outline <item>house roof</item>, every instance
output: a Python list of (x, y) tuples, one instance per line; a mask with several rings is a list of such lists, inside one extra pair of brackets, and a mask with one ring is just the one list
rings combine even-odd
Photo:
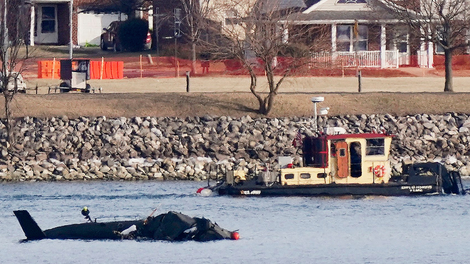
[(305, 0), (260, 0), (258, 3), (260, 7), (260, 12), (262, 13), (266, 13), (280, 11), (288, 9), (303, 9), (307, 7), (304, 1)]
[(317, 2), (304, 11), (288, 15), (284, 19), (294, 23), (295, 24), (322, 24), (345, 23), (353, 23), (356, 21), (362, 23), (375, 23), (380, 22), (395, 23), (399, 22), (395, 14), (384, 4), (380, 0), (374, 1), (373, 5), (368, 4), (365, 8), (353, 10), (337, 9), (339, 10), (330, 9), (332, 10), (316, 9), (315, 6), (324, 4), (329, 0), (322, 0)]
[(302, 13), (298, 13), (288, 16), (287, 20), (295, 21), (295, 23), (308, 24), (327, 24), (339, 22), (348, 22), (355, 21), (364, 22), (391, 21), (396, 20), (396, 17), (392, 13), (384, 12), (358, 11), (317, 11), (306, 14)]
[(64, 3), (68, 3), (72, 0), (32, 0), (31, 3), (36, 4), (53, 4)]

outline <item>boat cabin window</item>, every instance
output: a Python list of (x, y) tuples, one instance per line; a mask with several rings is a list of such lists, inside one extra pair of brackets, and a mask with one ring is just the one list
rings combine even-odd
[(384, 155), (385, 153), (385, 146), (384, 139), (382, 138), (376, 138), (372, 139), (366, 139), (366, 155)]
[(301, 173), (300, 176), (301, 179), (310, 179), (311, 177), (310, 173)]
[(304, 153), (303, 157), (305, 166), (308, 166), (318, 168), (324, 168), (328, 167), (328, 149), (327, 140), (324, 138), (320, 138), (306, 137), (304, 140), (303, 149), (303, 153)]
[(294, 179), (294, 174), (285, 174), (284, 177), (286, 180), (293, 179)]
[(346, 156), (346, 149), (342, 148), (339, 150), (339, 156), (342, 157)]

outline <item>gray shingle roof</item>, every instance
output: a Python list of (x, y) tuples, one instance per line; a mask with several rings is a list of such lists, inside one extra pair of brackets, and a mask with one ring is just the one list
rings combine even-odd
[(358, 20), (367, 20), (371, 21), (386, 20), (394, 20), (395, 18), (393, 14), (386, 12), (362, 11), (315, 11), (307, 14), (299, 13), (293, 14), (288, 18), (298, 21), (311, 21), (312, 23), (315, 21), (324, 21), (329, 20), (334, 21), (338, 21), (345, 20), (343, 21)]
[(260, 9), (261, 13), (267, 13), (271, 12), (280, 11), (293, 8), (300, 9), (306, 8), (307, 7), (305, 4), (304, 0), (261, 0), (257, 3), (259, 4), (261, 8)]
[(296, 23), (309, 24), (324, 24), (329, 22), (334, 23), (341, 23), (341, 21), (346, 21), (349, 23), (354, 20), (375, 22), (380, 21), (397, 21), (397, 18), (393, 11), (391, 10), (380, 1), (374, 1), (374, 5), (368, 10), (355, 11), (337, 10), (315, 10), (309, 13), (305, 14), (301, 12), (291, 14), (284, 18), (287, 20), (295, 21)]

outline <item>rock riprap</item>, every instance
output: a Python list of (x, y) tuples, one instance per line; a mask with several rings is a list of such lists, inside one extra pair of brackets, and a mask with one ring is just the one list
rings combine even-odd
[[(299, 163), (301, 150), (294, 147), (292, 143), (299, 129), (303, 135), (315, 135), (313, 119), (309, 117), (277, 118), (253, 118), (246, 116), (240, 118), (207, 116), (186, 118), (155, 117), (113, 118), (100, 117), (71, 119), (65, 116), (46, 119), (27, 117), (16, 120), (13, 133), (16, 141), (7, 152), (5, 128), (1, 128), (0, 173), (0, 181), (32, 181), (99, 180), (203, 180), (220, 176), (224, 171), (234, 169), (244, 169), (247, 173), (268, 162), (275, 167), (278, 156), (295, 156), (295, 162)], [(407, 116), (377, 115), (353, 115), (326, 117), (319, 117), (319, 128), (330, 127), (342, 127), (349, 133), (378, 132), (386, 131), (395, 135), (392, 142), (391, 159), (394, 171), (401, 171), (401, 160), (424, 161), (438, 161), (459, 170), (464, 175), (469, 175), (470, 169), (469, 155), (470, 127), (470, 118), (468, 114), (449, 113), (444, 115), (430, 115), (426, 114)]]

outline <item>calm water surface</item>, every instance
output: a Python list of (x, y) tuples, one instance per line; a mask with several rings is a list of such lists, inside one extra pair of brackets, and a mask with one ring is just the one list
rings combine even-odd
[[(253, 197), (248, 198), (218, 197), (198, 197), (193, 193), (205, 183), (189, 182), (71, 182), (65, 183), (28, 183), (0, 184), (1, 231), (0, 236), (0, 263), (205, 263), (435, 263), (468, 263), (470, 259), (470, 218), (469, 214), (470, 196), (382, 197), (342, 198), (280, 197), (269, 198)], [(221, 241), (202, 243), (191, 241), (174, 243), (158, 241), (113, 241), (47, 240), (19, 243), (25, 237), (14, 215), (12, 210), (28, 209), (41, 228), (46, 229), (60, 225), (85, 222), (80, 213), (82, 206), (88, 206), (92, 217), (102, 221), (145, 218), (156, 207), (158, 213), (177, 211), (193, 216), (203, 216), (230, 230), (239, 229), (241, 239), (237, 241)], [(465, 182), (467, 188), (470, 182)]]

